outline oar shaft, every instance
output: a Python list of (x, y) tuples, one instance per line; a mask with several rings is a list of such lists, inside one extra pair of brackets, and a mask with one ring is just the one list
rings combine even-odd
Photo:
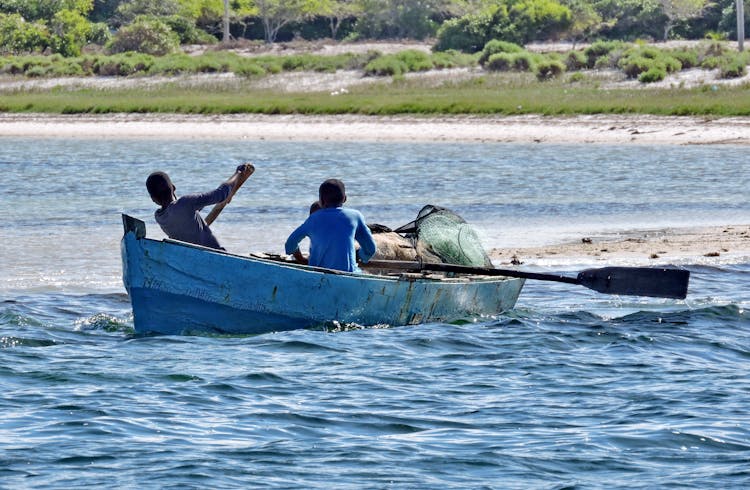
[(211, 210), (204, 220), (207, 225), (211, 225), (243, 184), (254, 172), (254, 167), (251, 167), (251, 170), (243, 173), (238, 176), (236, 184), (230, 192), (229, 196), (223, 201), (215, 205)]
[(673, 268), (619, 267), (607, 267), (582, 271), (575, 277), (552, 274), (480, 267), (471, 267), (451, 264), (377, 260), (370, 262), (366, 265), (374, 268), (418, 271), (433, 271), (492, 276), (500, 276), (559, 282), (578, 285), (606, 294), (629, 295), (679, 299), (684, 299), (687, 294), (690, 273), (686, 270)]
[(549, 274), (503, 269), (465, 266), (441, 263), (425, 263), (404, 261), (386, 260), (371, 260), (364, 266), (375, 268), (418, 271), (452, 272), (453, 273), (494, 276), (512, 277), (560, 282), (572, 284), (579, 284), (579, 280), (574, 277), (555, 274)]

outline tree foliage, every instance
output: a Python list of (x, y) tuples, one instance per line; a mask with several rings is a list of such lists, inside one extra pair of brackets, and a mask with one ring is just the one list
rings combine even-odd
[(107, 51), (113, 53), (136, 52), (153, 55), (164, 55), (176, 51), (179, 46), (179, 38), (166, 24), (157, 18), (146, 16), (139, 16), (130, 24), (121, 28), (107, 46)]
[[(498, 39), (522, 45), (534, 41), (564, 40), (576, 43), (581, 41), (692, 38), (728, 39), (736, 36), (736, 0), (229, 0), (230, 32), (234, 38), (262, 39), (268, 43), (295, 38), (314, 39), (424, 39), (436, 36), (435, 51), (454, 49), (469, 53), (479, 52), (489, 40)], [(0, 51), (4, 53), (53, 52), (69, 55), (79, 53), (90, 43), (102, 44), (119, 30), (129, 28), (144, 16), (158, 20), (183, 43), (210, 43), (221, 37), (224, 0), (0, 0)], [(749, 12), (750, 0), (745, 0)]]
[(49, 34), (45, 24), (38, 22), (27, 22), (20, 14), (16, 13), (6, 14), (0, 13), (0, 53), (9, 53), (13, 54), (22, 53), (30, 53), (44, 50), (49, 44)]

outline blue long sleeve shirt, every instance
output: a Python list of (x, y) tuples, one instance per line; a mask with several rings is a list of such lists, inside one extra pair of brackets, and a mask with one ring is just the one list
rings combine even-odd
[(167, 236), (174, 239), (217, 249), (223, 249), (198, 211), (208, 205), (222, 202), (228, 197), (232, 187), (225, 183), (214, 190), (206, 193), (186, 195), (178, 198), (166, 207), (155, 212), (155, 219)]
[(324, 208), (310, 215), (306, 221), (291, 233), (285, 244), (285, 250), (287, 254), (291, 254), (297, 250), (300, 242), (307, 236), (310, 240), (310, 246), (309, 265), (351, 272), (358, 272), (355, 247), (355, 240), (360, 244), (359, 257), (365, 263), (373, 256), (376, 250), (376, 245), (361, 213), (353, 209), (338, 207), (336, 208)]

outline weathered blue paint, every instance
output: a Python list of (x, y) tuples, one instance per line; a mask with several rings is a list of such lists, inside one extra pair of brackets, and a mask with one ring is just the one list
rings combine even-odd
[(412, 275), (382, 276), (334, 272), (311, 267), (231, 254), (169, 240), (159, 241), (143, 237), (145, 230), (127, 230), (121, 244), (124, 283), (132, 302), (135, 328), (138, 333), (180, 334), (197, 331), (236, 334), (251, 334), (311, 327), (335, 320), (343, 323), (400, 325), (471, 318), (496, 314), (513, 307), (523, 285), (523, 280), (504, 278), (448, 279), (439, 280), (416, 277)]

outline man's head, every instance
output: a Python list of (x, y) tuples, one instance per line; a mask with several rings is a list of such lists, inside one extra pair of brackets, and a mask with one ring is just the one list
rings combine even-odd
[(340, 207), (346, 200), (346, 196), (344, 183), (338, 179), (328, 179), (321, 184), (319, 188), (319, 201), (322, 208)]
[(175, 186), (172, 183), (169, 177), (165, 172), (159, 171), (150, 174), (146, 182), (147, 189), (153, 201), (157, 204), (163, 207), (171, 203), (174, 197)]

